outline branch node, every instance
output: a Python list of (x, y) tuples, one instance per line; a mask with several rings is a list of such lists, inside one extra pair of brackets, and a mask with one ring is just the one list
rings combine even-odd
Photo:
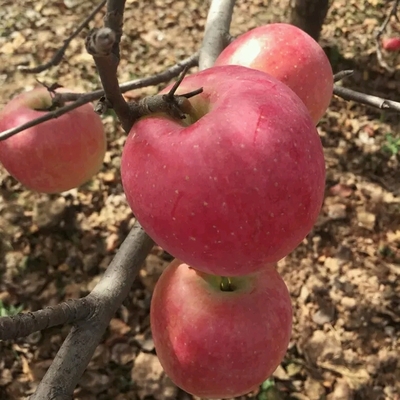
[(110, 109), (112, 109), (112, 105), (108, 99), (104, 96), (102, 96), (99, 100), (94, 109), (95, 112), (100, 115), (104, 114)]
[(86, 48), (89, 54), (93, 56), (99, 57), (103, 57), (107, 56), (111, 53), (112, 49), (117, 37), (115, 32), (111, 29), (107, 27), (105, 27), (98, 29), (93, 29), (89, 34), (86, 39)]

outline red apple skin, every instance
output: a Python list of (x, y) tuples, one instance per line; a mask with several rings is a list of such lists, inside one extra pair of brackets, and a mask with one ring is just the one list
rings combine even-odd
[(274, 263), (292, 251), (310, 231), (318, 216), (324, 196), (325, 168), (323, 151), (319, 135), (303, 103), (290, 89), (266, 73), (239, 66), (222, 66), (208, 69), (185, 78), (178, 92), (183, 93), (202, 87), (203, 93), (190, 99), (195, 114), (204, 116), (188, 126), (181, 122), (161, 115), (143, 118), (134, 125), (127, 138), (121, 160), (122, 181), (127, 200), (135, 216), (153, 240), (175, 257), (183, 260), (201, 271), (217, 275), (231, 276), (248, 274), (261, 268), (267, 263)]
[[(27, 129), (5, 140), (0, 142), (0, 162), (9, 173), (27, 188), (34, 191), (46, 193), (59, 193), (80, 186), (91, 178), (101, 168), (107, 146), (106, 137), (101, 119), (94, 111), (92, 105), (86, 104), (58, 118)], [(20, 125), (30, 121), (46, 113), (45, 111), (36, 111), (51, 105), (51, 98), (46, 88), (36, 88), (30, 91), (25, 92), (13, 98), (0, 112), (0, 132)], [(65, 89), (58, 89), (58, 91), (72, 92)]]
[(177, 386), (194, 395), (204, 398), (229, 398), (245, 394), (255, 389), (274, 372), (286, 353), (291, 334), (292, 322), (292, 312), (290, 295), (284, 282), (273, 266), (253, 275), (231, 278), (237, 289), (231, 292), (219, 290), (219, 277), (198, 272), (179, 260), (174, 260), (166, 269), (158, 280), (153, 294), (150, 313), (151, 327), (157, 355), (166, 373)]
[(316, 125), (328, 107), (333, 93), (333, 73), (329, 60), (320, 45), (310, 36), (300, 29), (292, 25), (283, 23), (275, 23), (258, 27), (243, 34), (225, 48), (215, 62), (216, 66), (232, 64), (240, 65), (260, 70), (270, 74), (290, 87), (302, 100), (308, 109)]
[(395, 52), (400, 50), (400, 37), (392, 37), (390, 38), (384, 38), (382, 41), (382, 45), (383, 49), (389, 52)]

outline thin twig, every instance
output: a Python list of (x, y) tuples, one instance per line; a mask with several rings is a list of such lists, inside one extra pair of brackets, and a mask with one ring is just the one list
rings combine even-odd
[(334, 74), (333, 78), (334, 82), (337, 82), (354, 74), (354, 70), (343, 70), (339, 72), (335, 74)]
[(201, 70), (211, 67), (219, 55), (231, 40), (229, 33), (230, 26), (232, 18), (233, 10), (235, 4), (235, 0), (212, 0), (207, 18), (204, 37), (200, 51), (199, 60), (199, 66)]
[(96, 305), (96, 310), (90, 319), (75, 323), (34, 394), (30, 398), (30, 400), (59, 399), (71, 399), (73, 392), (89, 362), (107, 327), (110, 320), (126, 297), (141, 266), (154, 244), (137, 222), (122, 244), (116, 255), (104, 274), (101, 280), (87, 297), (92, 302)]
[[(53, 111), (47, 113), (22, 125), (7, 130), (0, 133), (0, 141), (8, 138), (24, 130), (49, 120), (60, 117), (62, 115), (79, 107), (84, 104), (100, 99), (104, 94), (104, 90), (100, 89), (95, 91), (84, 94), (82, 93), (63, 93), (61, 97), (65, 100), (74, 102)], [(120, 89), (122, 93), (125, 93), (132, 90), (149, 86), (156, 85), (166, 82), (179, 75), (185, 67), (192, 67), (198, 64), (198, 53), (196, 53), (191, 56), (160, 73), (149, 77), (133, 80), (120, 85)]]
[(348, 101), (350, 100), (379, 109), (390, 110), (400, 112), (400, 103), (390, 100), (381, 98), (376, 96), (363, 93), (352, 90), (341, 86), (335, 85), (333, 91), (334, 94)]
[(392, 16), (394, 16), (398, 21), (397, 13), (397, 9), (400, 3), (400, 0), (395, 0), (391, 9), (389, 13), (382, 24), (378, 29), (375, 35), (376, 51), (378, 61), (381, 66), (390, 72), (394, 72), (396, 70), (395, 69), (389, 66), (386, 62), (383, 57), (381, 41), (381, 37), (382, 35), (385, 31), (389, 23)]
[(51, 59), (47, 62), (41, 65), (34, 67), (27, 67), (21, 65), (17, 67), (20, 71), (21, 70), (26, 73), (39, 73), (50, 68), (59, 64), (64, 56), (66, 50), (73, 39), (79, 35), (79, 34), (88, 24), (101, 9), (106, 4), (106, 0), (102, 0), (101, 2), (89, 15), (76, 29), (68, 38), (64, 40), (64, 43), (62, 47), (58, 49)]

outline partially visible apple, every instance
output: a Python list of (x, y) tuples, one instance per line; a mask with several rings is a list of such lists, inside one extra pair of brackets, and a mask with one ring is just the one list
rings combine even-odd
[(184, 93), (203, 87), (204, 92), (190, 99), (192, 109), (185, 120), (180, 121), (161, 115), (145, 117), (134, 124), (124, 146), (121, 163), (122, 184), (129, 204), (135, 216), (153, 240), (175, 257), (183, 260), (197, 269), (213, 274), (230, 276), (247, 274), (263, 267), (265, 263), (274, 263), (294, 249), (310, 231), (318, 216), (324, 196), (325, 172), (324, 154), (318, 133), (304, 104), (287, 86), (263, 72), (239, 66), (221, 66), (208, 69), (185, 78), (178, 91)]
[(270, 74), (290, 87), (301, 99), (308, 109), (315, 124), (317, 124), (329, 105), (333, 91), (333, 74), (329, 60), (320, 45), (310, 36), (302, 30), (293, 25), (282, 23), (274, 23), (255, 28), (241, 35), (224, 49), (215, 62), (216, 66), (231, 64), (246, 66), (263, 71)]
[[(91, 178), (101, 168), (105, 154), (107, 142), (101, 118), (94, 111), (90, 104), (86, 104), (55, 119), (50, 120), (25, 130), (5, 140), (0, 142), (0, 162), (9, 173), (26, 187), (35, 191), (47, 193), (53, 193), (65, 191), (80, 186)], [(43, 115), (46, 111), (39, 111), (51, 106), (51, 97), (47, 89), (40, 87), (23, 93), (13, 98), (0, 112), (0, 132), (25, 123)], [(65, 89), (58, 89), (57, 91), (68, 91)]]
[(259, 273), (230, 279), (230, 291), (221, 290), (221, 278), (199, 272), (178, 260), (174, 260), (166, 269), (158, 280), (152, 297), (150, 317), (152, 333), (158, 358), (166, 373), (177, 386), (194, 395), (205, 398), (229, 398), (245, 394), (256, 388), (273, 373), (285, 355), (291, 334), (292, 314), (290, 295), (284, 282), (273, 265)]
[(389, 37), (391, 38), (386, 38), (382, 39), (382, 45), (383, 49), (389, 52), (393, 52), (398, 51), (400, 50), (400, 37)]

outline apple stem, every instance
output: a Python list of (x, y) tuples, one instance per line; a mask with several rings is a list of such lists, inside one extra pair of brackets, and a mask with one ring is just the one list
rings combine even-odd
[(227, 277), (221, 277), (220, 287), (221, 291), (234, 291), (234, 288), (232, 283), (231, 278)]

